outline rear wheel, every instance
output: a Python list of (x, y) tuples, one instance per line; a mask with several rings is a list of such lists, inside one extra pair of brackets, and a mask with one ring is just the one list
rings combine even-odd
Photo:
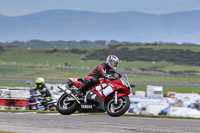
[(78, 104), (76, 104), (78, 103), (74, 100), (71, 101), (67, 99), (70, 97), (66, 94), (63, 94), (59, 99), (57, 103), (57, 110), (60, 114), (65, 115), (69, 115), (74, 113), (75, 111), (76, 113), (76, 108)]
[(117, 105), (114, 100), (115, 99), (111, 99), (110, 102), (109, 100), (106, 107), (107, 111), (107, 113), (111, 116), (115, 117), (123, 115), (129, 108), (130, 104), (130, 100), (128, 96), (122, 96), (118, 98), (117, 103)]

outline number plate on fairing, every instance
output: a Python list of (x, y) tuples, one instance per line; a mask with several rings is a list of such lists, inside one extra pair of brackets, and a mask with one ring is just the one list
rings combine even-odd
[(82, 103), (81, 108), (86, 109), (92, 109), (93, 108), (92, 105), (84, 104), (83, 105)]

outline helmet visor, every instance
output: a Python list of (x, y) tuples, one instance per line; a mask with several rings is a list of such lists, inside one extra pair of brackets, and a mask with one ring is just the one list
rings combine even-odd
[(116, 61), (112, 60), (111, 63), (112, 66), (116, 68), (117, 68), (118, 62), (119, 61)]
[(41, 83), (37, 83), (35, 84), (39, 87), (42, 87), (43, 84)]

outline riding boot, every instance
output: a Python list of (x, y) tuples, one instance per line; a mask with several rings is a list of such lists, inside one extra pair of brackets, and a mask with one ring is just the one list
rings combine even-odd
[(82, 95), (83, 97), (82, 92), (84, 91), (91, 86), (90, 83), (90, 81), (86, 81), (85, 84), (84, 84), (75, 91), (77, 95), (81, 97)]

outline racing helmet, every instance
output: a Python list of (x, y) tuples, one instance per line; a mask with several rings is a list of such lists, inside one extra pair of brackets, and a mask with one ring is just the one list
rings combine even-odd
[(119, 61), (118, 57), (114, 55), (109, 55), (106, 60), (106, 64), (111, 68), (115, 70), (117, 69), (117, 64), (118, 66)]
[(36, 84), (40, 89), (45, 83), (45, 82), (44, 78), (37, 78), (35, 82), (36, 82)]

